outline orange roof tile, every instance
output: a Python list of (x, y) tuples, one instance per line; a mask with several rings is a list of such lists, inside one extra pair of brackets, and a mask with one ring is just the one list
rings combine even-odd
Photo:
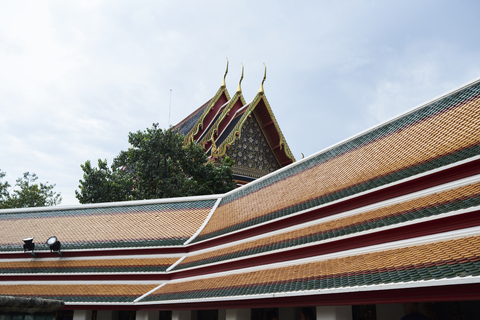
[[(371, 285), (394, 282), (400, 271), (413, 270), (415, 278), (405, 273), (400, 276), (411, 281), (426, 280), (431, 279), (431, 273), (439, 273), (435, 278), (462, 277), (473, 274), (480, 275), (478, 267), (472, 267), (466, 262), (480, 259), (480, 250), (476, 250), (480, 241), (480, 236), (473, 236), (464, 238), (370, 253), (361, 254), (306, 263), (298, 263), (286, 266), (266, 269), (257, 271), (249, 271), (222, 276), (168, 283), (157, 290), (146, 299), (148, 301), (178, 298), (204, 297), (223, 296), (222, 290), (231, 293), (228, 295), (241, 295), (245, 292), (257, 293), (295, 291), (290, 285), (311, 280), (318, 280), (317, 285), (321, 284), (320, 279), (332, 279), (332, 287), (336, 286), (333, 282), (340, 284), (343, 277), (351, 277), (363, 275), (383, 276), (384, 279), (371, 280)], [(457, 269), (435, 268), (428, 270), (426, 265), (430, 263), (434, 266), (445, 265), (445, 261), (452, 261), (451, 266), (455, 265)], [(364, 285), (365, 279), (361, 277), (356, 279), (351, 279), (351, 285), (346, 284), (341, 286), (349, 286)], [(282, 291), (276, 291), (275, 285), (281, 284)], [(256, 290), (246, 290), (251, 287), (262, 288)], [(424, 255), (426, 251), (432, 252), (431, 256)], [(451, 275), (451, 270), (457, 270), (455, 274)], [(322, 287), (314, 287), (311, 289), (318, 290)]]
[[(248, 192), (248, 196), (241, 197), (235, 196), (233, 200), (224, 199), (209, 222), (200, 235), (199, 239), (242, 224), (309, 201), (330, 195), (409, 168), (422, 165), (427, 162), (480, 144), (480, 135), (471, 133), (480, 131), (480, 97), (405, 127), (391, 134), (386, 135), (358, 148), (346, 152), (329, 160), (303, 170), (260, 188), (256, 186), (246, 186), (242, 193)], [(448, 136), (444, 133), (449, 130)]]

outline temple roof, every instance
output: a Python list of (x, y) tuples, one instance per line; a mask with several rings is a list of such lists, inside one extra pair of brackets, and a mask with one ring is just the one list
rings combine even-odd
[[(181, 301), (225, 297), (232, 297), (270, 295), (288, 292), (292, 293), (318, 290), (333, 291), (337, 289), (343, 290), (356, 287), (381, 285), (386, 286), (401, 283), (437, 280), (442, 279), (471, 277), (480, 275), (480, 236), (469, 237), (419, 245), (413, 245), (379, 251), (351, 253), (339, 256), (332, 255), (312, 261), (299, 262), (256, 270), (250, 270), (211, 277), (199, 277), (195, 279), (185, 279), (168, 283), (144, 298), (141, 302), (156, 302), (167, 303), (173, 300)], [(429, 255), (424, 254), (429, 251)]]
[(23, 239), (31, 235), (42, 241), (36, 245), (36, 250), (48, 250), (48, 246), (42, 242), (55, 234), (61, 240), (63, 249), (98, 249), (128, 247), (175, 246), (181, 245), (193, 235), (202, 224), (210, 212), (216, 201), (216, 197), (194, 197), (190, 199), (168, 200), (146, 200), (138, 202), (127, 202), (109, 203), (101, 205), (89, 205), (66, 208), (55, 207), (38, 209), (20, 209), (2, 210), (0, 229), (0, 251), (23, 251), (23, 244), (18, 242), (18, 234), (23, 234)]
[[(457, 299), (480, 300), (480, 80), (477, 80), (311, 156), (281, 168), (242, 187), (222, 195), (61, 207), (0, 210), (0, 293), (15, 296), (36, 296), (61, 299), (70, 307), (101, 304), (125, 309), (244, 308), (250, 305), (263, 306), (365, 304), (422, 301), (453, 301)], [(231, 119), (234, 124), (214, 153), (234, 136), (242, 120), (263, 124), (261, 111), (268, 113), (268, 103), (263, 95), (257, 95), (258, 101), (243, 105)], [(56, 234), (62, 244), (63, 257), (50, 252), (43, 241)], [(35, 258), (23, 250), (21, 238), (33, 237), (37, 243)], [(219, 115), (229, 102), (224, 102), (217, 110)]]
[(180, 134), (185, 135), (185, 140), (187, 143), (191, 141), (197, 141), (207, 129), (223, 105), (230, 100), (230, 96), (226, 88), (222, 85), (217, 91), (215, 95), (200, 107), (174, 127), (173, 129), (178, 131)]
[[(239, 175), (251, 181), (296, 161), (286, 141), (265, 95), (262, 82), (261, 90), (248, 105), (243, 96), (240, 85), (234, 95), (230, 98), (224, 83), (218, 90), (214, 97), (209, 100), (173, 128), (185, 136), (185, 144), (194, 141), (203, 146), (208, 156), (214, 160), (225, 156), (227, 149), (240, 139), (242, 135), (242, 130), (245, 126), (247, 118), (254, 116), (261, 129), (261, 134), (257, 135), (256, 139), (265, 140), (266, 144), (263, 148), (274, 155), (273, 159), (269, 160), (270, 165), (264, 166), (259, 170), (251, 170), (238, 165), (233, 168), (235, 175)], [(251, 151), (245, 150), (248, 154), (253, 155)]]

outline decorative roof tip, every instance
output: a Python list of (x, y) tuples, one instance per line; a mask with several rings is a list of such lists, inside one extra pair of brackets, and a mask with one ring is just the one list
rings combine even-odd
[(244, 67), (242, 62), (242, 72), (241, 76), (237, 90), (238, 93), (242, 92), (241, 87), (241, 83), (243, 79), (244, 73)]
[(264, 94), (264, 90), (263, 85), (266, 79), (266, 71), (267, 69), (265, 63), (264, 64), (265, 68), (263, 80), (262, 79), (261, 85), (259, 90), (259, 94)]
[(225, 82), (228, 71), (228, 67), (229, 63), (228, 57), (226, 58), (227, 60), (227, 64), (225, 73), (223, 79), (221, 87), (224, 88), (226, 87), (226, 82)]

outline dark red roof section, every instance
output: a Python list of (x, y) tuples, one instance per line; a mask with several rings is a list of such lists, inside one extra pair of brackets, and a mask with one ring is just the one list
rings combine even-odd
[(204, 132), (209, 126), (222, 106), (229, 100), (224, 90), (219, 98), (208, 112), (208, 113), (205, 117), (198, 132), (194, 137), (195, 142), (196, 141), (201, 137)]

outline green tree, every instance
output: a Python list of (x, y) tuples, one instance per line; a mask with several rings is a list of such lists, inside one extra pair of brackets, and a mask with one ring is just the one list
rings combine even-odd
[(92, 203), (133, 200), (136, 193), (134, 189), (134, 176), (127, 171), (123, 170), (118, 170), (112, 171), (108, 165), (107, 160), (103, 161), (99, 158), (98, 163), (98, 168), (92, 167), (89, 159), (81, 167), (84, 173), (83, 176), (83, 180), (79, 180), (80, 184), (79, 186), (80, 192), (76, 190), (75, 193), (78, 200), (82, 203)]
[[(11, 187), (9, 183), (6, 181), (4, 182), (0, 181), (0, 208), (3, 208), (3, 204), (9, 199), (9, 188)], [(0, 180), (4, 178), (6, 175), (6, 173), (0, 171)]]
[(83, 179), (79, 181), (80, 191), (76, 191), (76, 196), (80, 203), (87, 203), (132, 200), (164, 198), (223, 193), (231, 190), (235, 187), (232, 170), (233, 161), (227, 158), (221, 163), (216, 164), (209, 162), (203, 148), (194, 143), (184, 146), (184, 137), (169, 129), (162, 130), (157, 124), (153, 124), (152, 128), (148, 128), (144, 131), (130, 132), (128, 140), (132, 147), (128, 151), (122, 151), (114, 160), (110, 170), (106, 161), (98, 160), (98, 168), (92, 168), (89, 160), (81, 166), (84, 172)]
[[(47, 183), (35, 183), (38, 179), (35, 173), (31, 174), (29, 172), (25, 172), (22, 177), (17, 179), (15, 184), (12, 189), (11, 186), (8, 182), (0, 182), (0, 209), (13, 208), (39, 207), (48, 206), (52, 206), (60, 204), (62, 199), (60, 194), (53, 191), (55, 184), (51, 185)], [(0, 180), (5, 177), (6, 173), (0, 171)]]

